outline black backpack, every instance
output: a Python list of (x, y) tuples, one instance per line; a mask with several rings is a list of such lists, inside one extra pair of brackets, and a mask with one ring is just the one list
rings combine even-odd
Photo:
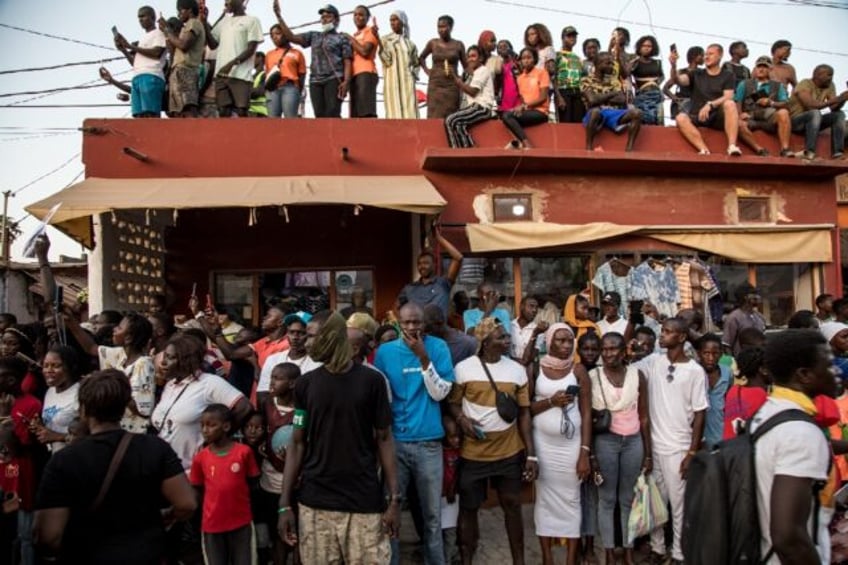
[[(684, 519), (682, 531), (682, 549), (686, 565), (745, 564), (753, 565), (767, 562), (774, 552), (771, 548), (765, 556), (761, 556), (761, 533), (758, 514), (755, 462), (755, 443), (763, 435), (778, 425), (792, 421), (804, 421), (817, 426), (812, 417), (797, 408), (780, 412), (765, 421), (751, 435), (740, 429), (738, 437), (720, 442), (713, 450), (700, 450), (689, 464), (684, 499)], [(815, 542), (818, 526), (819, 499), (817, 495), (823, 484), (816, 483), (813, 490), (815, 501), (813, 511), (813, 539)], [(748, 420), (745, 429), (749, 429), (752, 420)]]

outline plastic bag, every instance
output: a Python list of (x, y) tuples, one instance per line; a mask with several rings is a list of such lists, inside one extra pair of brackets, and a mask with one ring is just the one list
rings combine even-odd
[(636, 538), (649, 534), (652, 530), (665, 524), (668, 520), (668, 511), (657, 486), (652, 477), (643, 473), (639, 475), (634, 490), (634, 497), (628, 523), (628, 542), (632, 543)]

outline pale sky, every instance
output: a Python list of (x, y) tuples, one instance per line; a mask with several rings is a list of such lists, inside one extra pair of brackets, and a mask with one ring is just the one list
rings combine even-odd
[[(676, 43), (682, 57), (690, 46), (718, 42), (726, 47), (735, 39), (747, 41), (750, 53), (748, 67), (778, 39), (789, 39), (793, 44), (792, 62), (801, 80), (810, 76), (815, 65), (826, 62), (834, 67), (837, 90), (842, 91), (848, 78), (848, 47), (845, 40), (848, 23), (848, 0), (823, 0), (817, 3), (841, 6), (837, 8), (805, 6), (803, 0), (602, 0), (583, 3), (559, 0), (396, 0), (372, 9), (384, 34), (389, 31), (388, 17), (394, 9), (407, 11), (413, 38), (420, 50), (436, 33), (437, 16), (450, 13), (456, 22), (453, 36), (470, 46), (484, 28), (493, 30), (499, 39), (509, 39), (518, 51), (526, 25), (540, 21), (550, 28), (557, 48), (561, 28), (571, 24), (579, 30), (578, 45), (588, 37), (598, 37), (605, 48), (612, 28), (620, 25), (629, 29), (633, 44), (639, 36), (650, 34), (658, 38), (667, 75), (668, 44)], [(135, 12), (143, 3), (124, 0), (0, 0), (0, 24), (28, 29), (99, 45), (103, 48), (57, 40), (0, 26), (0, 71), (106, 59), (120, 55), (112, 46), (111, 26), (115, 25), (131, 42), (141, 35)], [(86, 117), (128, 117), (128, 107), (34, 109), (0, 108), (0, 191), (16, 190), (69, 161), (60, 171), (26, 188), (9, 201), (9, 216), (16, 220), (24, 216), (23, 207), (62, 189), (84, 170), (78, 155), (82, 141), (78, 128)], [(0, 75), (0, 94), (100, 83), (96, 64), (46, 71)], [(59, 93), (23, 103), (30, 96), (0, 97), (0, 106), (11, 104), (117, 104), (115, 88), (105, 87)], [(316, 20), (321, 1), (282, 0), (283, 15), (290, 26)], [(51, 228), (51, 260), (60, 253), (79, 257), (82, 247)], [(271, 0), (249, 0), (247, 12), (258, 17), (265, 32), (274, 22)], [(113, 74), (124, 72), (118, 79), (130, 80), (129, 65), (123, 59), (105, 64)], [(167, 17), (175, 14), (176, 2), (155, 0), (150, 4)], [(223, 0), (207, 0), (211, 16), (217, 17), (223, 8)], [(20, 224), (26, 234), (38, 225), (31, 216)], [(341, 30), (353, 31), (352, 16), (342, 16)], [(336, 6), (343, 13), (357, 4), (337, 2)], [(13, 247), (12, 257), (20, 259), (22, 241)], [(261, 51), (273, 48), (268, 38), (260, 47)]]

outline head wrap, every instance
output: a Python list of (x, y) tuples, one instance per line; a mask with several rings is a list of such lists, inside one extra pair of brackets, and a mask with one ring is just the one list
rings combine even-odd
[(480, 35), (478, 39), (477, 46), (482, 48), (483, 44), (488, 42), (496, 37), (494, 32), (489, 30), (484, 30)]
[(848, 329), (848, 325), (840, 322), (833, 321), (829, 321), (822, 324), (820, 328), (821, 333), (823, 334), (826, 340), (830, 343), (831, 341), (837, 334), (846, 329)]
[[(545, 339), (547, 351), (546, 355), (540, 360), (540, 365), (545, 368), (562, 371), (570, 373), (574, 365), (574, 357), (575, 338), (573, 330), (566, 323), (556, 323), (551, 325), (545, 334)], [(550, 350), (552, 342), (556, 333), (563, 330), (569, 334), (573, 344), (572, 355), (565, 359), (557, 357), (551, 355)]]
[(346, 320), (339, 314), (334, 312), (326, 321), (316, 337), (309, 353), (313, 360), (320, 362), (332, 373), (342, 373), (352, 359), (352, 350), (347, 338)]
[(398, 17), (401, 21), (403, 25), (403, 29), (402, 34), (405, 38), (409, 39), (410, 35), (410, 31), (409, 27), (408, 18), (405, 12), (401, 10), (395, 10), (390, 14)]
[(474, 327), (474, 334), (478, 342), (478, 351), (482, 346), (483, 342), (495, 332), (500, 327), (500, 323), (498, 319), (492, 316), (484, 318)]

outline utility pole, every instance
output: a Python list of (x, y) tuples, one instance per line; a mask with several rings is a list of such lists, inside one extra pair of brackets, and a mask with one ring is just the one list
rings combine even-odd
[(3, 292), (0, 296), (0, 311), (8, 311), (8, 282), (9, 258), (8, 231), (10, 227), (8, 217), (8, 203), (11, 196), (11, 190), (7, 190), (3, 192), (3, 205), (2, 226), (0, 226), (0, 250), (2, 250), (3, 270)]

